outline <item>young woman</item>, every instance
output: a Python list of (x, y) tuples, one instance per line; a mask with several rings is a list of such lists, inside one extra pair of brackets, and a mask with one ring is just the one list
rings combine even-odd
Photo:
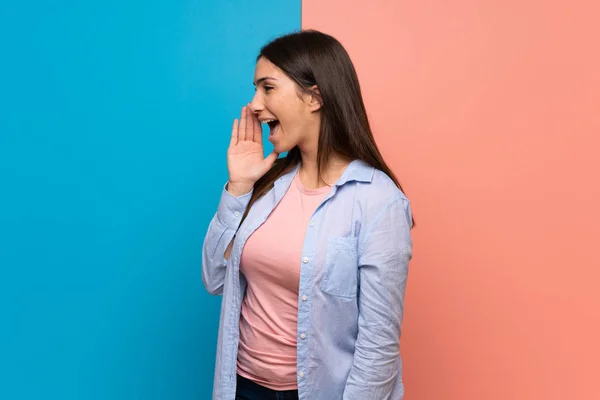
[[(251, 103), (242, 108), (240, 119), (234, 121), (228, 156), (229, 179), (223, 190), (218, 209), (208, 229), (203, 248), (203, 283), (210, 293), (223, 295), (220, 322), (213, 399), (230, 400), (302, 399), (309, 400), (365, 400), (402, 399), (404, 391), (399, 343), (408, 265), (412, 255), (411, 229), (413, 222), (409, 203), (395, 177), (384, 161), (373, 139), (353, 64), (341, 44), (331, 36), (315, 31), (303, 31), (278, 38), (261, 49), (255, 68), (256, 93)], [(274, 152), (264, 158), (261, 123), (269, 125)]]

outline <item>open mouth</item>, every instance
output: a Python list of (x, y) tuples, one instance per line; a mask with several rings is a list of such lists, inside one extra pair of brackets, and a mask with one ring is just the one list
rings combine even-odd
[(273, 119), (269, 120), (265, 120), (261, 122), (264, 124), (266, 123), (269, 126), (270, 130), (270, 136), (273, 136), (276, 132), (276, 131), (280, 124), (278, 120), (276, 119)]

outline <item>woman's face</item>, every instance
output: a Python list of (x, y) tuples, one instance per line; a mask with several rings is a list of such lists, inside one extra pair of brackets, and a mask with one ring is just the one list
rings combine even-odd
[(252, 110), (263, 124), (268, 123), (270, 129), (269, 140), (274, 146), (274, 150), (278, 153), (286, 152), (297, 146), (301, 147), (316, 146), (318, 142), (318, 136), (319, 122), (318, 113), (315, 113), (314, 101), (311, 95), (302, 92), (297, 84), (281, 70), (262, 56), (256, 64), (254, 82), (257, 91), (250, 105)]

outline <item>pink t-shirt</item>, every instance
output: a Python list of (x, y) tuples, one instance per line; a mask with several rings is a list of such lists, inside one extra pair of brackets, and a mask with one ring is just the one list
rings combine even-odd
[(241, 255), (240, 269), (248, 283), (246, 292), (242, 305), (240, 323), (240, 338), (237, 363), (238, 374), (259, 384), (275, 390), (297, 390), (296, 363), (297, 322), (300, 264), (305, 233), (310, 219), (330, 188), (308, 189), (304, 188), (297, 173), (287, 192), (265, 222), (248, 238)]

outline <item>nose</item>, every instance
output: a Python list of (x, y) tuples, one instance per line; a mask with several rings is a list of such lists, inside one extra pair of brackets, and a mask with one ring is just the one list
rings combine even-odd
[(259, 98), (261, 97), (259, 91), (257, 90), (250, 104), (250, 109), (251, 109), (253, 113), (257, 114), (264, 110), (264, 104), (263, 104), (261, 99)]

